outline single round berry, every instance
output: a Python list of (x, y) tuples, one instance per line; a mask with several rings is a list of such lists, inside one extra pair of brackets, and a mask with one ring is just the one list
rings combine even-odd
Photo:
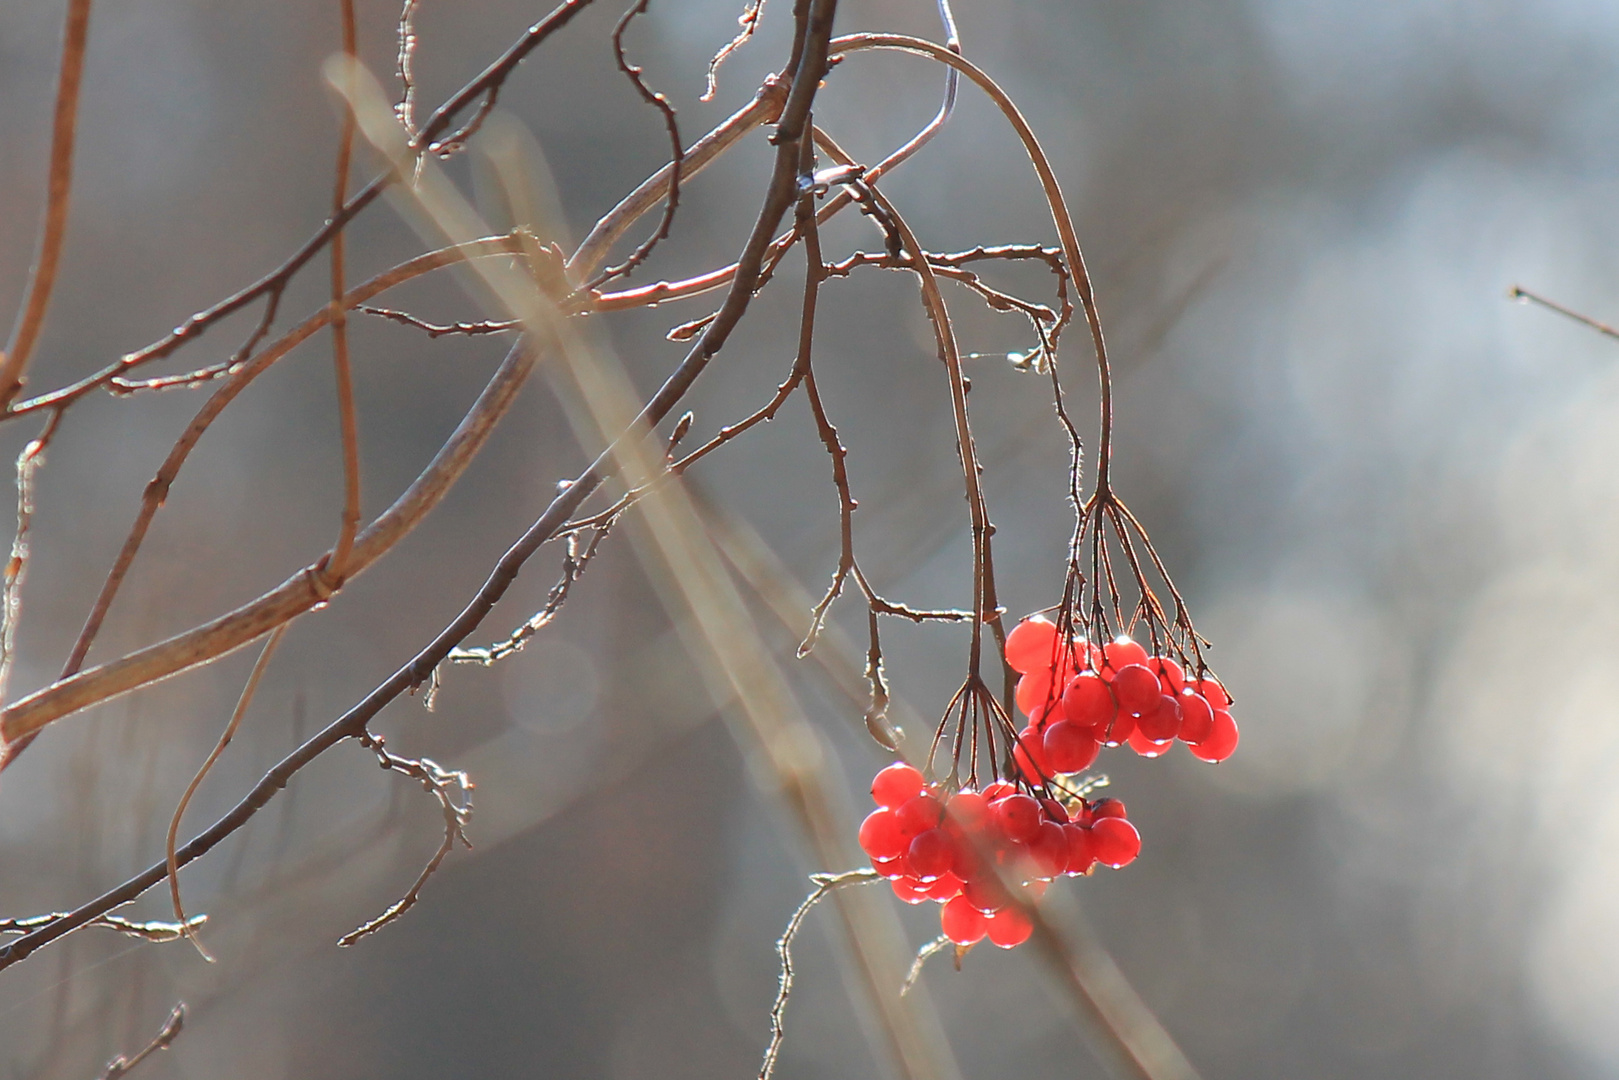
[(872, 796), (879, 806), (896, 808), (921, 793), (925, 785), (922, 773), (911, 765), (903, 762), (896, 762), (879, 771), (874, 778), (871, 790)]
[(879, 808), (871, 813), (861, 824), (858, 835), (858, 842), (862, 850), (874, 860), (889, 860), (897, 858), (907, 850), (908, 843), (895, 812), (886, 808)]
[(1212, 708), (1229, 710), (1231, 699), (1222, 684), (1212, 676), (1200, 678), (1188, 684), (1206, 699)]
[(987, 932), (987, 920), (983, 912), (976, 908), (963, 896), (959, 896), (946, 903), (941, 912), (941, 925), (944, 935), (957, 945), (969, 946), (983, 939)]
[(1115, 747), (1125, 744), (1137, 726), (1135, 715), (1121, 708), (1104, 730), (1095, 733), (1104, 746)]
[(1008, 906), (987, 918), (987, 936), (996, 945), (1004, 949), (1010, 949), (1026, 941), (1032, 932), (1032, 919), (1017, 906)]
[(1072, 722), (1065, 721), (1051, 725), (1045, 730), (1043, 745), (1046, 760), (1055, 772), (1065, 774), (1081, 772), (1094, 762), (1100, 750), (1100, 745), (1089, 729)]
[(1023, 620), (1007, 636), (1005, 648), (1006, 662), (1021, 675), (1043, 667), (1048, 668), (1053, 667), (1057, 654), (1057, 627), (1044, 615), (1035, 615)]
[(1013, 784), (997, 780), (988, 785), (983, 789), (982, 794), (986, 802), (992, 803), (1000, 798), (1013, 793), (1017, 790)]
[(1110, 817), (1123, 819), (1127, 817), (1127, 809), (1125, 804), (1119, 799), (1111, 797), (1102, 797), (1092, 802), (1089, 807), (1090, 817), (1092, 821)]
[(982, 830), (990, 814), (989, 803), (983, 794), (970, 790), (961, 790), (950, 796), (947, 802), (945, 827), (955, 833), (972, 834)]
[(1181, 711), (1182, 720), (1178, 738), (1187, 743), (1195, 745), (1208, 737), (1213, 730), (1214, 718), (1213, 710), (1208, 701), (1200, 694), (1189, 689), (1180, 695), (1178, 701)]
[(1042, 809), (1038, 801), (1030, 795), (1019, 793), (1005, 797), (994, 804), (991, 810), (1003, 836), (1016, 843), (1026, 843), (1032, 840), (1039, 830), (1042, 818)]
[(1069, 853), (1069, 842), (1064, 826), (1048, 820), (1041, 822), (1038, 832), (1027, 848), (1028, 854), (1035, 867), (1035, 877), (1050, 879), (1062, 874), (1068, 865)]
[(947, 872), (932, 882), (925, 885), (924, 891), (927, 898), (942, 903), (947, 902), (960, 894), (964, 882), (953, 873)]
[(1031, 786), (1041, 786), (1052, 774), (1050, 766), (1045, 759), (1043, 737), (1029, 728), (1024, 728), (1018, 735), (1012, 754), (1014, 768), (1024, 781)]
[(1055, 798), (1036, 796), (1041, 805), (1044, 819), (1066, 825), (1069, 819), (1068, 811), (1060, 801)]
[(925, 882), (930, 882), (950, 871), (955, 862), (955, 850), (950, 838), (942, 828), (932, 828), (919, 833), (911, 840), (908, 857), (913, 874)]
[(1162, 741), (1154, 741), (1145, 737), (1140, 726), (1133, 732), (1128, 740), (1129, 747), (1142, 757), (1153, 759), (1161, 757), (1170, 751), (1176, 743), (1173, 739)]
[(1111, 682), (1112, 690), (1121, 710), (1138, 715), (1155, 706), (1163, 694), (1156, 675), (1143, 664), (1128, 664), (1118, 669)]
[(1006, 890), (997, 877), (991, 875), (990, 877), (965, 881), (960, 894), (969, 904), (981, 912), (988, 913), (1000, 910), (1010, 902), (1010, 898)]
[(931, 794), (924, 792), (908, 800), (894, 811), (901, 832), (907, 841), (923, 831), (937, 827), (943, 819), (943, 804)]
[(1065, 873), (1072, 877), (1087, 873), (1096, 862), (1096, 858), (1089, 829), (1077, 824), (1071, 824), (1063, 827), (1068, 844), (1068, 856)]
[(1155, 742), (1163, 742), (1173, 740), (1180, 732), (1182, 721), (1181, 708), (1176, 698), (1166, 694), (1160, 694), (1155, 705), (1140, 713), (1137, 723), (1138, 732), (1145, 738)]
[(1141, 846), (1141, 838), (1134, 825), (1122, 817), (1104, 817), (1096, 820), (1091, 829), (1092, 850), (1098, 862), (1116, 869), (1127, 865), (1138, 856)]
[(915, 905), (925, 902), (929, 897), (927, 893), (927, 886), (913, 877), (906, 876), (893, 879), (891, 885), (893, 892), (899, 899), (908, 904)]
[(1147, 666), (1158, 676), (1163, 693), (1173, 695), (1178, 693), (1186, 686), (1186, 679), (1183, 668), (1177, 661), (1170, 657), (1157, 656), (1150, 659)]
[(1126, 666), (1133, 664), (1145, 665), (1149, 658), (1147, 652), (1143, 647), (1126, 636), (1122, 635), (1113, 641), (1102, 647), (1101, 673), (1108, 678)]
[(1025, 674), (1019, 679), (1015, 693), (1015, 701), (1017, 708), (1027, 716), (1032, 714), (1038, 708), (1046, 704), (1051, 696), (1054, 676), (1050, 669), (1040, 668)]
[(1103, 730), (1117, 712), (1117, 705), (1112, 691), (1104, 680), (1094, 672), (1088, 671), (1076, 674), (1067, 684), (1061, 700), (1063, 713), (1067, 720), (1089, 730)]
[(1239, 739), (1239, 732), (1236, 724), (1230, 713), (1223, 709), (1215, 709), (1213, 715), (1213, 721), (1211, 733), (1197, 744), (1188, 746), (1192, 753), (1203, 761), (1214, 763), (1226, 760), (1236, 749)]

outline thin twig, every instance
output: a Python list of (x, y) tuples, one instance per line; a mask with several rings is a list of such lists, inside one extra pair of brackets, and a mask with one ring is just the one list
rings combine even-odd
[[(162, 921), (134, 921), (111, 915), (98, 916), (84, 924), (108, 929), (154, 943), (174, 941), (186, 936), (187, 932), (205, 924), (209, 918), (205, 913), (189, 917), (185, 924)], [(38, 916), (0, 919), (0, 933), (27, 934), (72, 916), (70, 912), (53, 912)]]
[(949, 937), (942, 934), (936, 938), (922, 946), (919, 950), (900, 989), (900, 996), (906, 996), (916, 984), (922, 972), (925, 963), (931, 956), (952, 946), (953, 943)]
[(16, 633), (21, 614), (21, 593), (26, 577), (30, 554), (29, 537), (34, 509), (34, 481), (37, 471), (44, 463), (45, 451), (57, 429), (63, 414), (59, 410), (52, 412), (40, 434), (23, 449), (16, 462), (16, 489), (17, 501), (16, 526), (10, 557), (4, 569), (3, 587), (0, 591), (0, 701), (4, 700), (16, 654)]
[(791, 959), (791, 945), (811, 908), (829, 892), (851, 884), (865, 884), (881, 880), (881, 876), (873, 869), (865, 868), (837, 874), (813, 874), (810, 878), (815, 887), (794, 912), (776, 946), (781, 965), (778, 991), (770, 1013), (771, 1032), (757, 1080), (769, 1080), (774, 1070), (785, 1033), (783, 1022), (785, 1010), (793, 987), (794, 975)]
[(460, 321), (447, 324), (432, 323), (403, 311), (360, 304), (355, 310), (388, 319), (424, 331), (431, 339), (449, 335), (460, 335), (473, 336), (508, 332), (522, 328), (519, 320), (487, 320), (475, 322)]
[(1609, 337), (1619, 338), (1619, 330), (1611, 326), (1515, 284), (1508, 292), (1509, 298), (1520, 301), (1531, 301), (1554, 312), (1581, 323)]
[(202, 945), (194, 931), (189, 928), (182, 902), (176, 854), (176, 838), (184, 813), (196, 791), (233, 738), (286, 628), (284, 623), (271, 633), (252, 669), (227, 725), (213, 749), (190, 781), (172, 816), (166, 838), (166, 855), (169, 874), (170, 892), (176, 923), (185, 928), (187, 936), (203, 957), (211, 963), (213, 958)]
[(126, 1075), (150, 1056), (158, 1051), (168, 1049), (182, 1031), (187, 1012), (184, 1001), (176, 1004), (163, 1025), (151, 1041), (131, 1058), (120, 1055), (111, 1060), (100, 1075), (99, 1080), (115, 1080)]
[(27, 368), (42, 329), (55, 284), (69, 217), (79, 98), (87, 46), (91, 0), (69, 0), (53, 121), (52, 139), (43, 234), (26, 301), (11, 340), (10, 348), (0, 355), (0, 408), (8, 407), (24, 383)]
[[(334, 368), (341, 437), (344, 496), (339, 532), (330, 560), (324, 567), (324, 581), (335, 592), (343, 583), (356, 534), (361, 520), (361, 495), (357, 418), (348, 345), (344, 258), (345, 254), (345, 232), (337, 231), (330, 242), (330, 294)], [(336, 161), (333, 200), (333, 216), (340, 214), (345, 203), (356, 122), (350, 108), (342, 109), (342, 124)], [(357, 54), (354, 0), (340, 0), (343, 54), (353, 59)]]

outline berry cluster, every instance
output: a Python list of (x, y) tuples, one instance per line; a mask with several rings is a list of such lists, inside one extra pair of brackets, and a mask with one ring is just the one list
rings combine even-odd
[(971, 946), (986, 937), (1001, 948), (1012, 948), (1028, 938), (1033, 926), (1025, 911), (1013, 902), (1004, 880), (1025, 881), (1036, 898), (1056, 876), (1087, 874), (1098, 864), (1119, 868), (1134, 860), (1140, 849), (1140, 835), (1126, 817), (1124, 804), (1116, 799), (1072, 799), (1066, 804), (1051, 797), (1038, 797), (1004, 781), (993, 782), (980, 791), (964, 788), (952, 791), (928, 782), (911, 764), (895, 763), (876, 773), (871, 792), (878, 806), (859, 827), (859, 842), (875, 869), (891, 880), (894, 893), (906, 903), (940, 902), (943, 934), (959, 946)]
[(1141, 645), (1124, 636), (1099, 647), (1077, 638), (1063, 647), (1057, 626), (1042, 616), (1025, 619), (1006, 637), (1006, 662), (1022, 675), (1016, 690), (1016, 704), (1031, 720), (1019, 734), (1014, 751), (1015, 766), (1031, 784), (1038, 785), (1047, 777), (1084, 771), (1094, 762), (1101, 748), (1127, 744), (1143, 757), (1156, 758), (1168, 752), (1179, 738), (1196, 757), (1208, 762), (1224, 761), (1236, 749), (1239, 736), (1225, 688), (1213, 677), (1188, 678), (1180, 663), (1168, 656), (1150, 656)]

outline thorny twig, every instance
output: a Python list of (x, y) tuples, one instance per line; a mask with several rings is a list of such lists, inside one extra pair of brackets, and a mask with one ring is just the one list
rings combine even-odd
[(781, 965), (778, 992), (770, 1013), (771, 1032), (757, 1080), (768, 1080), (773, 1072), (785, 1034), (783, 1017), (793, 987), (794, 975), (791, 959), (791, 945), (811, 908), (828, 893), (849, 885), (869, 883), (883, 879), (874, 869), (864, 868), (836, 874), (817, 873), (809, 876), (815, 887), (794, 912), (776, 946)]
[(121, 1054), (110, 1061), (100, 1075), (99, 1080), (115, 1080), (126, 1075), (157, 1051), (168, 1049), (182, 1031), (187, 1012), (184, 1001), (174, 1006), (163, 1025), (151, 1041), (130, 1059)]
[(362, 742), (374, 751), (382, 768), (416, 779), (439, 802), (444, 818), (444, 837), (438, 849), (403, 896), (375, 918), (340, 938), (337, 943), (341, 947), (348, 947), (401, 917), (416, 904), (427, 881), (438, 868), (457, 842), (470, 849), (472, 845), (465, 832), (472, 812), (471, 792), (473, 785), (465, 772), (446, 770), (429, 758), (407, 759), (388, 752), (380, 736), (367, 734), (360, 737)]

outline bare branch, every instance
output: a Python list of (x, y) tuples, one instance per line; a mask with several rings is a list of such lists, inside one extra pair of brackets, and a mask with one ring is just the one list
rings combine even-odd
[(114, 1058), (100, 1075), (99, 1080), (114, 1080), (127, 1074), (147, 1058), (158, 1051), (168, 1049), (182, 1031), (187, 1012), (184, 1001), (175, 1005), (162, 1027), (150, 1042), (130, 1059), (120, 1055)]

